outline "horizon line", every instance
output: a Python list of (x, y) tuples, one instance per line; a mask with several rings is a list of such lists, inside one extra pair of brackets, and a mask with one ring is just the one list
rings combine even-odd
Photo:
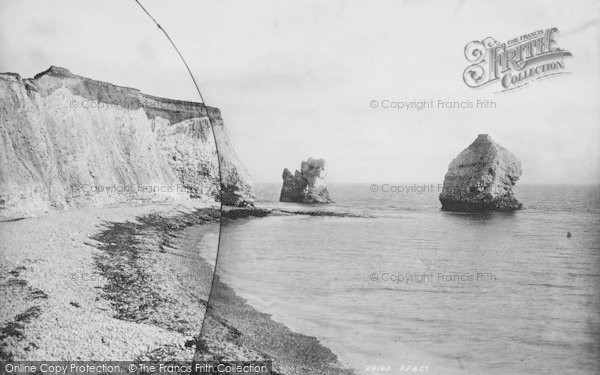
[[(392, 181), (382, 182), (359, 182), (337, 181), (327, 181), (328, 184), (395, 184), (428, 185), (443, 185), (443, 182), (396, 182)], [(516, 183), (515, 187), (526, 185), (600, 185), (600, 181), (597, 182), (570, 182), (566, 183), (558, 182), (534, 182)], [(255, 181), (254, 184), (281, 184), (283, 181)]]

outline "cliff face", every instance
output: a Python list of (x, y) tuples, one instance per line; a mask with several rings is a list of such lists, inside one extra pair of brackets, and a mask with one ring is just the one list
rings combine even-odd
[[(218, 199), (222, 188), (223, 203), (234, 205), (251, 205), (254, 195), (250, 178), (232, 148), (219, 110), (196, 103), (159, 98), (143, 94), (138, 90), (76, 76), (62, 68), (52, 67), (30, 79), (22, 79), (19, 75), (10, 73), (0, 74), (0, 216), (18, 215), (81, 204), (99, 204), (135, 199), (161, 200), (167, 197)], [(212, 120), (221, 158), (217, 161), (217, 149), (208, 117)], [(223, 179), (219, 179), (219, 161)]]
[(316, 159), (310, 158), (306, 161), (302, 161), (300, 171), (296, 170), (294, 175), (285, 167), (282, 175), (283, 183), (280, 198), (280, 202), (315, 203), (331, 203), (332, 201), (328, 191), (325, 179), (325, 161), (322, 159)]
[(520, 162), (515, 155), (495, 142), (486, 134), (481, 134), (469, 147), (461, 152), (450, 164), (445, 178), (442, 192), (439, 198), (442, 204), (442, 209), (452, 211), (503, 210), (515, 210), (520, 209), (524, 206), (515, 198), (513, 189), (522, 172)]

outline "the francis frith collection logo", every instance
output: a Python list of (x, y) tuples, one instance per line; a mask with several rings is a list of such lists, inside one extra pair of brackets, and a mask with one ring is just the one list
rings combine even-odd
[(480, 41), (473, 41), (467, 44), (464, 51), (465, 58), (471, 63), (464, 71), (463, 78), (466, 85), (472, 88), (478, 88), (491, 84), (498, 83), (501, 87), (500, 91), (506, 91), (521, 87), (540, 79), (567, 73), (564, 58), (573, 56), (569, 51), (558, 47), (556, 40), (558, 29), (554, 28), (544, 29), (519, 36), (502, 43), (491, 37), (486, 38)]

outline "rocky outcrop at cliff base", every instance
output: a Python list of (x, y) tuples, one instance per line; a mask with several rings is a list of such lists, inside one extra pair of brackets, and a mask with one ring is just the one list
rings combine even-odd
[[(155, 200), (167, 197), (217, 199), (222, 196), (223, 203), (239, 206), (252, 205), (254, 195), (249, 176), (233, 150), (219, 110), (199, 103), (166, 99), (143, 94), (139, 90), (77, 76), (64, 68), (52, 67), (30, 79), (22, 79), (18, 74), (6, 73), (0, 75), (0, 216), (25, 215), (54, 208), (64, 209), (74, 205), (85, 204), (101, 205), (105, 203), (136, 199)], [(217, 159), (217, 146), (220, 155)]]
[(322, 159), (316, 159), (311, 158), (302, 162), (300, 171), (296, 170), (294, 175), (285, 167), (282, 175), (283, 183), (280, 198), (280, 202), (315, 203), (329, 203), (333, 202), (328, 191), (325, 179), (325, 161)]
[(513, 189), (522, 173), (521, 164), (515, 155), (492, 140), (488, 134), (481, 134), (470, 146), (459, 154), (450, 164), (444, 180), (443, 190), (439, 197), (443, 210), (456, 211), (503, 210), (515, 210), (522, 209), (523, 205), (516, 199)]

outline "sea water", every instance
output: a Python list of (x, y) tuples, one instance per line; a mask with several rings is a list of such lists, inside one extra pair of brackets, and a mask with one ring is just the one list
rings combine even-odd
[(330, 211), (340, 216), (281, 215), (228, 221), (222, 228), (216, 274), (253, 306), (300, 333), (316, 337), (337, 354), (341, 362), (360, 373), (499, 374), (600, 374), (598, 357), (600, 337), (600, 192), (597, 185), (522, 185), (515, 193), (528, 209), (510, 213), (456, 213), (440, 211), (437, 188), (390, 192), (388, 187), (364, 185), (331, 185), (329, 189), (336, 203), (325, 206), (306, 206), (278, 202), (278, 185), (257, 186), (259, 207), (276, 207), (286, 210)]

